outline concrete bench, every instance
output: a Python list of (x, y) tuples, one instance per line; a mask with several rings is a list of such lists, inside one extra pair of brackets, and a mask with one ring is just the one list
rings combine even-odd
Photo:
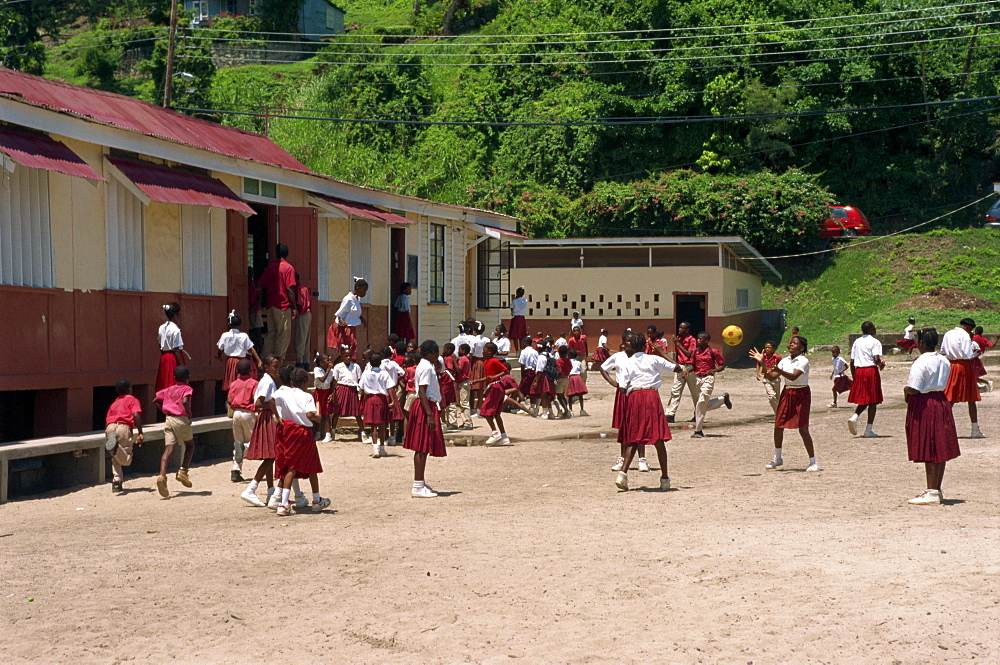
[[(66, 456), (50, 465), (57, 469), (66, 480), (68, 485), (83, 484), (102, 484), (106, 482), (106, 461), (109, 456), (104, 448), (105, 436), (103, 431), (71, 435), (0, 443), (0, 503), (8, 502), (8, 498), (11, 461), (62, 455)], [(231, 429), (231, 419), (225, 416), (211, 416), (192, 419), (192, 429), (195, 436)], [(143, 426), (144, 444), (164, 440), (164, 423), (156, 423)]]

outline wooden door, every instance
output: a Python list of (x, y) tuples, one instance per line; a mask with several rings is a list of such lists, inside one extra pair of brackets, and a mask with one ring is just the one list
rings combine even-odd
[[(319, 337), (321, 326), (322, 313), (318, 307), (317, 291), (318, 287), (318, 212), (316, 208), (308, 207), (279, 207), (277, 213), (277, 242), (286, 244), (289, 248), (288, 260), (300, 275), (300, 284), (308, 287), (313, 295), (312, 339), (311, 345), (314, 350), (321, 345)], [(293, 344), (288, 351), (294, 356)]]
[(249, 323), (249, 301), (247, 221), (243, 215), (230, 209), (227, 213), (227, 282), (228, 310), (234, 310), (243, 318), (244, 322)]

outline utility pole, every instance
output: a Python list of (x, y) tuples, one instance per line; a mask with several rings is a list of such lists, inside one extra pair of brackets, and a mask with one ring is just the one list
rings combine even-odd
[(171, 104), (174, 61), (176, 36), (178, 5), (178, 0), (172, 0), (171, 7), (167, 57), (164, 88), (163, 107), (169, 108)]

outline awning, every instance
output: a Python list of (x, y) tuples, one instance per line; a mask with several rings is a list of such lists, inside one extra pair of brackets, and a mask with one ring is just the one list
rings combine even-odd
[(143, 195), (150, 200), (165, 203), (204, 206), (233, 210), (250, 215), (256, 214), (254, 209), (241, 199), (221, 181), (215, 178), (183, 169), (164, 166), (127, 158), (115, 157), (106, 157), (109, 164), (117, 171), (116, 176), (127, 179), (126, 185), (131, 183)]
[(105, 179), (69, 148), (62, 143), (44, 135), (20, 131), (10, 126), (0, 126), (0, 150), (16, 163), (26, 167), (54, 171), (67, 175), (105, 182)]
[(362, 203), (347, 200), (313, 192), (309, 194), (323, 204), (334, 207), (350, 216), (354, 216), (371, 221), (393, 224), (413, 224), (415, 221), (391, 212), (384, 211), (374, 206)]
[(480, 235), (491, 237), (498, 240), (505, 239), (511, 242), (519, 243), (519, 241), (527, 238), (527, 236), (508, 230), (480, 224), (474, 224), (473, 227)]

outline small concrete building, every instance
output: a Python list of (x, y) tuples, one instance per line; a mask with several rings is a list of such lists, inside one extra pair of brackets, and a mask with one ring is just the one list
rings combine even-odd
[[(671, 336), (680, 321), (688, 321), (695, 333), (706, 330), (712, 335), (713, 345), (722, 348), (727, 358), (743, 357), (760, 332), (761, 276), (765, 274), (781, 277), (777, 270), (741, 237), (645, 238), (528, 239), (512, 250), (511, 286), (524, 285), (529, 303), (528, 332), (568, 333), (573, 312), (579, 310), (587, 336), (595, 342), (602, 328), (609, 329), (609, 347), (617, 349), (623, 329), (644, 330), (651, 322)], [(744, 342), (737, 347), (723, 346), (720, 333), (726, 326), (736, 324), (744, 330)]]

